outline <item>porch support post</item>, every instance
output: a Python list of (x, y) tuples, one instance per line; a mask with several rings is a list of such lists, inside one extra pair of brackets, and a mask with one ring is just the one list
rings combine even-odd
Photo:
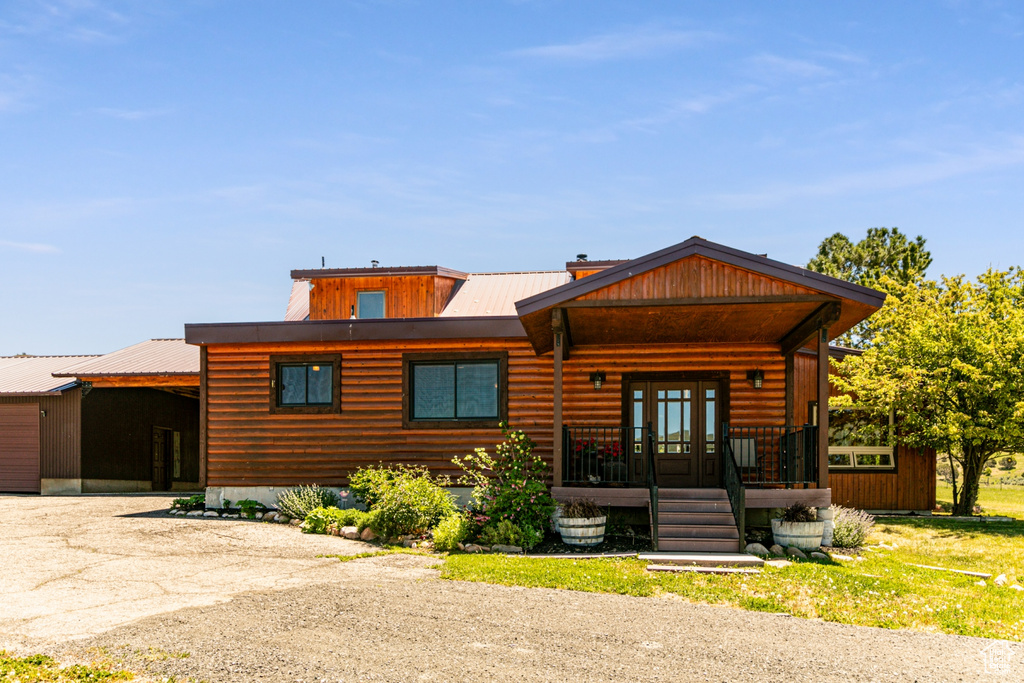
[(553, 486), (562, 486), (562, 460), (563, 394), (563, 358), (566, 344), (564, 319), (562, 309), (552, 309), (552, 326), (554, 346), (553, 351), (554, 358), (553, 363)]
[(828, 404), (830, 390), (828, 377), (829, 371), (829, 355), (828, 330), (825, 326), (819, 330), (817, 337), (817, 394), (818, 416), (818, 488), (825, 489), (829, 487), (828, 468), (829, 423)]
[(785, 424), (795, 426), (795, 353), (790, 353), (785, 356)]

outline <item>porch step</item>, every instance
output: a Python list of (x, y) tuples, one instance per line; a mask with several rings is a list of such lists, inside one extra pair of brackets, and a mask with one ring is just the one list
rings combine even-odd
[(740, 539), (726, 490), (722, 489), (667, 488), (658, 490), (658, 550), (663, 551), (681, 551), (736, 552), (740, 551)]
[(719, 552), (660, 552), (640, 553), (638, 559), (659, 565), (721, 567), (758, 567), (764, 565), (764, 560), (758, 557), (739, 553)]
[(668, 539), (687, 539), (691, 540), (704, 539), (738, 539), (738, 530), (735, 524), (725, 525), (670, 525), (662, 524), (659, 517), (659, 542)]
[(692, 539), (670, 538), (664, 538), (659, 537), (658, 546), (659, 551), (736, 553), (740, 551), (739, 539), (724, 539), (702, 538)]

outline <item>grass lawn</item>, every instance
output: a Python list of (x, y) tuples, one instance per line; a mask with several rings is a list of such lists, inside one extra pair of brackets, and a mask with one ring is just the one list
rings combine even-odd
[[(1007, 485), (1000, 488), (998, 484), (989, 486), (983, 484), (979, 489), (979, 497), (978, 502), (984, 510), (982, 514), (1008, 516), (1024, 520), (1024, 486), (1013, 486)], [(938, 503), (946, 502), (952, 504), (952, 487), (943, 481), (938, 481), (936, 489), (936, 499)]]
[(0, 682), (47, 682), (66, 683), (90, 681), (116, 681), (131, 680), (134, 676), (129, 672), (116, 670), (106, 665), (75, 665), (64, 667), (51, 658), (43, 655), (36, 655), (25, 657), (16, 657), (0, 650)]
[(857, 625), (898, 628), (1024, 641), (1024, 593), (986, 581), (985, 587), (975, 585), (978, 578), (914, 567), (920, 564), (1008, 575), (1009, 583), (1024, 583), (1024, 523), (971, 523), (922, 518), (879, 521), (867, 542), (893, 545), (895, 549), (863, 552), (864, 561), (824, 563), (802, 562), (783, 568), (765, 567), (760, 575), (717, 575), (646, 573), (646, 563), (635, 559), (615, 560), (536, 559), (497, 555), (450, 555), (442, 568), (442, 578), (521, 586), (554, 588), (644, 596), (676, 596), (693, 602), (728, 605), (757, 611), (784, 612), (796, 616)]

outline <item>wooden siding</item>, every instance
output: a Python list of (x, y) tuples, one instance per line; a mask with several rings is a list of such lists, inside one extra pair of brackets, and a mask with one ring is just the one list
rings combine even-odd
[(906, 510), (929, 511), (934, 508), (936, 501), (936, 459), (934, 451), (927, 449), (914, 449), (900, 445), (896, 453), (896, 470), (887, 472), (830, 471), (833, 504), (869, 510)]
[(428, 275), (404, 275), (400, 276), (377, 276), (334, 278), (316, 278), (311, 281), (313, 288), (309, 294), (309, 320), (338, 320), (350, 318), (353, 305), (357, 307), (357, 294), (361, 291), (385, 291), (385, 317), (393, 318), (435, 317), (445, 306), (456, 282), (453, 278)]
[(40, 411), (37, 403), (0, 405), (0, 490), (7, 492), (40, 492), (39, 460), (39, 433)]
[(160, 427), (181, 433), (181, 475), (171, 481), (199, 482), (199, 400), (164, 391), (140, 388), (120, 388), (116, 389), (94, 389), (82, 399), (83, 430), (81, 439), (82, 479), (94, 479), (152, 481), (153, 427)]
[(0, 404), (36, 404), (39, 410), (46, 410), (46, 417), (40, 417), (39, 434), (39, 474), (40, 478), (76, 479), (81, 477), (81, 390), (76, 388), (59, 395), (32, 397), (0, 397)]
[(819, 294), (814, 290), (785, 282), (700, 256), (691, 256), (581, 296), (579, 300), (618, 300), (735, 297), (750, 297)]
[[(207, 485), (217, 486), (292, 485), (302, 483), (345, 485), (349, 473), (359, 467), (384, 461), (427, 465), (434, 473), (459, 474), (451, 460), (481, 446), (490, 449), (501, 439), (498, 428), (403, 429), (402, 423), (402, 353), (508, 352), (509, 420), (514, 427), (524, 429), (538, 444), (537, 452), (549, 461), (552, 455), (553, 357), (536, 355), (526, 340), (418, 341), (213, 345), (207, 346)], [(573, 348), (571, 358), (565, 362), (565, 421), (570, 424), (619, 425), (622, 414), (622, 373), (685, 372), (728, 372), (733, 422), (743, 425), (781, 425), (784, 421), (784, 364), (776, 345), (732, 345), (711, 349), (701, 346), (668, 345), (660, 347)], [(339, 353), (342, 357), (341, 414), (316, 415), (269, 413), (269, 357), (278, 353), (305, 354)], [(764, 389), (754, 390), (745, 373), (757, 367), (765, 371)], [(596, 392), (588, 374), (597, 369), (607, 372), (606, 385)]]

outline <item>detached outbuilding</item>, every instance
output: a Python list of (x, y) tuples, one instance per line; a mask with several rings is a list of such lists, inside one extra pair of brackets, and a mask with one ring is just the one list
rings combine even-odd
[(199, 455), (199, 352), (179, 339), (154, 339), (102, 356), (0, 358), (0, 436), (0, 491), (52, 494), (192, 490), (200, 488)]

